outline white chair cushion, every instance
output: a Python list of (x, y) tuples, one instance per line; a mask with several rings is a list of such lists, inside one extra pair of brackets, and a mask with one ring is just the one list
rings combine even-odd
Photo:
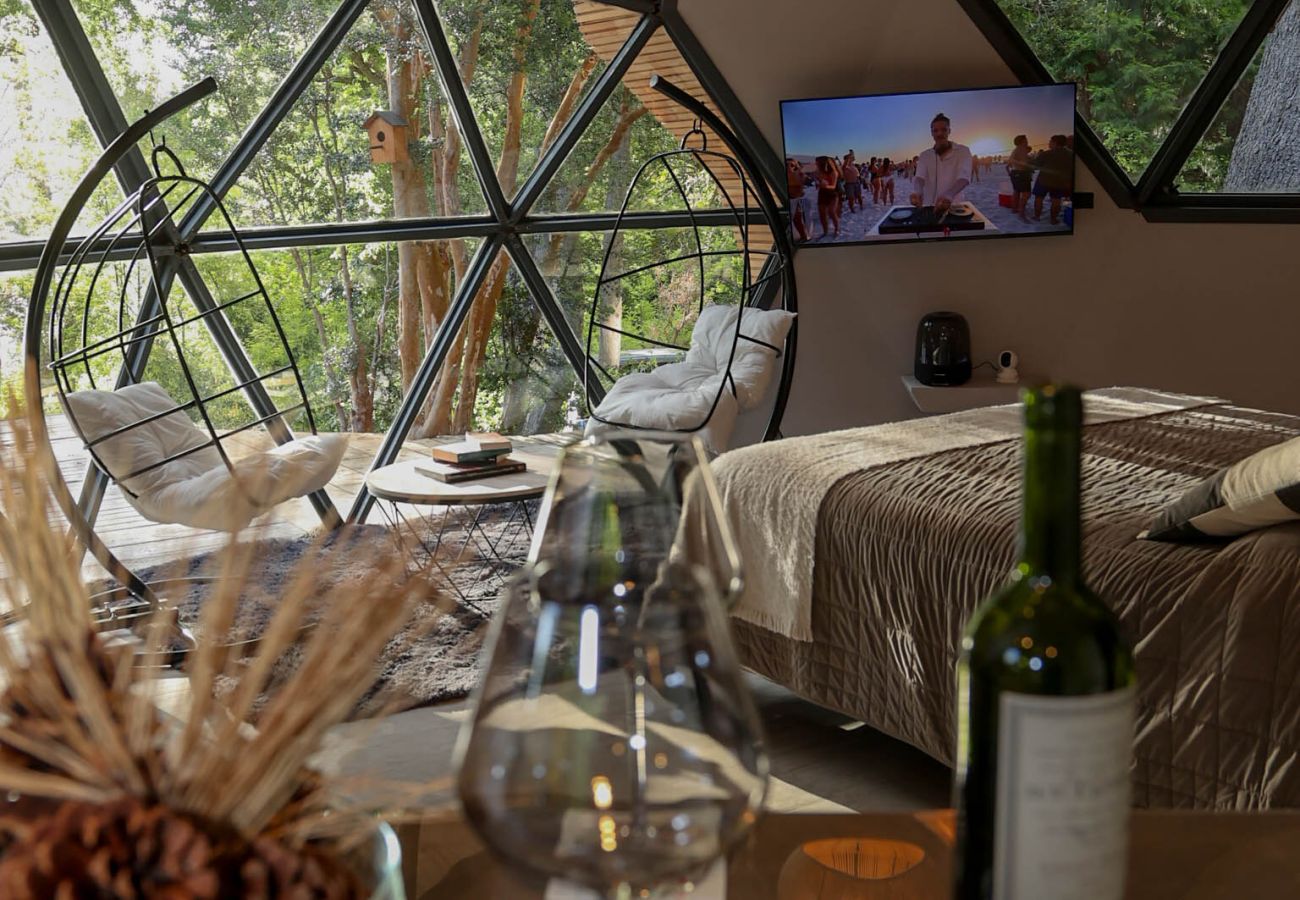
[[(170, 463), (124, 481), (125, 476), (177, 454), (210, 443), (210, 435), (192, 422), (186, 412), (178, 410), (97, 444), (93, 448), (114, 479), (132, 492), (143, 495), (183, 480), (201, 475), (222, 464), (217, 448), (211, 446), (198, 450)], [(156, 382), (127, 385), (115, 391), (84, 390), (66, 395), (69, 410), (87, 441), (93, 442), (112, 431), (177, 408), (179, 404)]]
[[(699, 430), (695, 432), (709, 451), (720, 453), (727, 449), (738, 411), (737, 403), (729, 389), (718, 390), (723, 374), (708, 368), (682, 362), (663, 365), (649, 372), (633, 373), (622, 377), (615, 383), (594, 413), (614, 424), (602, 423), (595, 418), (589, 419), (586, 431), (589, 435), (619, 427), (619, 423), (645, 428), (673, 431)], [(715, 396), (719, 401), (710, 416)]]
[[(765, 397), (770, 380), (777, 367), (778, 357), (771, 347), (783, 348), (786, 337), (796, 314), (781, 310), (764, 310), (746, 307), (741, 318), (740, 334), (762, 341), (770, 347), (740, 338), (735, 341), (735, 354), (731, 361), (731, 372), (740, 409), (747, 410), (759, 405)], [(687, 364), (721, 373), (726, 371), (736, 327), (737, 306), (712, 304), (704, 307), (696, 322), (686, 360)]]
[(206, 473), (170, 484), (147, 495), (141, 494), (133, 504), (144, 515), (152, 520), (224, 531), (238, 531), (255, 518), (288, 500), (307, 495), (326, 486), (336, 471), (347, 448), (347, 437), (339, 434), (303, 436), (268, 450), (234, 460), (235, 476), (220, 464)]
[[(104, 441), (94, 448), (111, 476), (128, 490), (126, 498), (146, 519), (233, 532), (283, 501), (323, 488), (337, 469), (348, 444), (345, 435), (309, 435), (233, 462), (239, 480), (225, 467), (216, 448), (209, 446), (122, 482), (122, 476), (211, 441), (208, 433), (194, 424), (183, 411), (176, 411)], [(110, 391), (81, 391), (67, 395), (68, 406), (88, 442), (153, 415), (176, 409), (177, 404), (159, 384), (148, 382)]]

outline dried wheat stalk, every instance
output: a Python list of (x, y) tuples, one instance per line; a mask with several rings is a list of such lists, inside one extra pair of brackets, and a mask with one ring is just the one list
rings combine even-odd
[[(98, 834), (151, 835), (148, 809), (160, 808), (188, 823), (207, 823), (212, 831), (265, 849), (268, 839), (298, 850), (312, 839), (340, 840), (368, 832), (365, 820), (375, 811), (331, 810), (331, 785), (307, 767), (327, 731), (345, 719), (380, 676), (377, 663), (386, 646), (408, 623), (417, 604), (437, 602), (428, 583), (407, 577), (399, 559), (377, 559), (361, 583), (321, 586), (310, 552), (279, 599), (271, 622), (252, 650), (226, 646), (241, 600), (258, 587), (250, 582), (252, 548), (231, 542), (218, 586), (203, 608), (198, 645), (187, 662), (193, 700), (186, 721), (179, 725), (161, 715), (151, 699), (150, 680), (163, 656), (164, 613), (145, 631), (144, 647), (113, 646), (98, 636), (91, 616), (89, 591), (80, 574), (78, 557), (51, 522), (43, 465), (49, 464), (20, 423), (15, 446), (0, 454), (0, 555), (8, 570), (0, 597), (25, 610), (24, 621), (0, 634), (0, 790), (80, 809)], [(253, 708), (268, 686), (277, 660), (296, 642), (302, 649), (302, 664), (271, 696), (252, 727)], [(9, 828), (12, 836), (34, 838), (29, 822)], [(0, 894), (9, 889), (0, 864)], [(44, 824), (43, 840), (59, 839)], [(304, 629), (310, 615), (318, 620), (310, 630)], [(234, 679), (234, 690), (218, 689)]]

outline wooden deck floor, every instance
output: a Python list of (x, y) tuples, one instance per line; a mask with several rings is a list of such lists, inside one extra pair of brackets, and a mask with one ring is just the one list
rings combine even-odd
[[(129, 568), (141, 568), (170, 562), (221, 547), (230, 539), (225, 533), (152, 522), (138, 514), (115, 485), (109, 487), (96, 523), (97, 533)], [(342, 517), (346, 517), (383, 438), (383, 434), (351, 433), (348, 450), (327, 491)], [(304, 498), (287, 502), (256, 520), (241, 535), (241, 541), (302, 537), (319, 528), (320, 520), (308, 499)], [(62, 416), (49, 416), (48, 425), (59, 466), (75, 495), (79, 490), (90, 461), (81, 441)], [(399, 453), (398, 461), (423, 456), (438, 439), (409, 441)], [(269, 446), (268, 437), (251, 434), (232, 450), (235, 455)], [(14, 439), (11, 425), (0, 420), (0, 446), (12, 444)], [(87, 560), (87, 578), (98, 578), (102, 574), (97, 565)], [(558, 435), (529, 439), (558, 446)], [(385, 517), (372, 511), (369, 521), (383, 525)], [(55, 513), (62, 527), (67, 521)]]

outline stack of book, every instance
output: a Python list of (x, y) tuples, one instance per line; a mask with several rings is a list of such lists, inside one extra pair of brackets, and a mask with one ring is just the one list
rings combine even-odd
[(432, 462), (417, 466), (418, 471), (427, 476), (446, 483), (454, 483), (526, 471), (525, 462), (510, 458), (512, 447), (510, 439), (494, 432), (480, 433), (468, 432), (463, 441), (437, 446), (431, 449)]

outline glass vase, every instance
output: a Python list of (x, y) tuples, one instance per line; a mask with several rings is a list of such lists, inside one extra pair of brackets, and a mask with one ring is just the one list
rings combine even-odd
[(467, 817), (496, 854), (541, 875), (566, 879), (611, 896), (647, 896), (658, 888), (698, 878), (744, 836), (756, 819), (766, 792), (768, 767), (757, 716), (732, 645), (719, 587), (739, 584), (739, 562), (723, 548), (720, 563), (705, 522), (718, 511), (694, 508), (716, 500), (707, 496), (707, 462), (691, 453), (686, 465), (673, 454), (694, 441), (648, 439), (639, 433), (635, 445), (590, 439), (565, 452), (543, 506), (532, 562), (513, 583), (493, 624), (485, 676), (461, 741), (459, 789)]

